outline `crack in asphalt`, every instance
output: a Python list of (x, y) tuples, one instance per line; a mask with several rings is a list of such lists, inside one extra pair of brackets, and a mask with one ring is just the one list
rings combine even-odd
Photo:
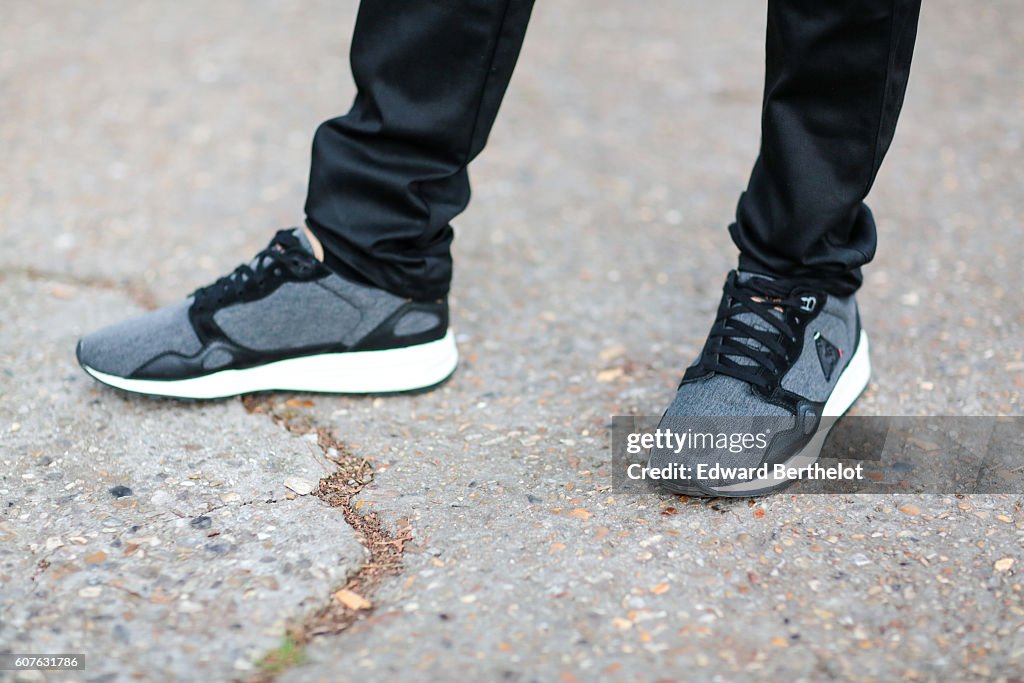
[[(241, 403), (248, 413), (265, 415), (278, 426), (295, 435), (316, 434), (318, 447), (326, 460), (334, 465), (335, 470), (321, 478), (313, 493), (331, 507), (338, 508), (369, 556), (347, 579), (341, 589), (366, 601), (355, 609), (336, 598), (334, 591), (322, 606), (289, 626), (286, 634), (300, 649), (317, 637), (339, 634), (358, 621), (365, 619), (375, 611), (370, 600), (385, 579), (402, 574), (406, 544), (412, 541), (411, 524), (406, 520), (399, 520), (399, 528), (393, 532), (376, 513), (360, 514), (351, 500), (373, 481), (374, 469), (369, 459), (356, 455), (326, 427), (315, 423), (312, 417), (275, 402), (272, 394), (241, 396)], [(31, 267), (6, 267), (0, 270), (0, 280), (13, 276), (20, 276), (35, 281), (108, 290), (124, 294), (145, 310), (157, 309), (156, 297), (142, 284), (96, 276), (86, 276)], [(287, 666), (266, 667), (251, 678), (249, 683), (270, 683), (287, 669)], [(253, 499), (239, 504), (274, 504), (282, 501)], [(37, 566), (37, 576), (47, 570), (48, 564), (44, 557), (47, 566)], [(208, 507), (204, 514), (228, 505)], [(170, 513), (182, 517), (189, 515), (171, 509)], [(268, 653), (261, 663), (273, 654)]]
[[(287, 636), (300, 649), (317, 637), (338, 634), (374, 612), (372, 597), (385, 579), (402, 574), (406, 544), (412, 541), (411, 525), (405, 520), (399, 520), (399, 528), (393, 532), (376, 513), (361, 514), (351, 500), (373, 481), (374, 469), (369, 459), (356, 455), (325, 426), (318, 425), (312, 417), (275, 400), (273, 394), (241, 396), (242, 403), (249, 414), (263, 414), (288, 432), (299, 435), (316, 434), (317, 444), (326, 460), (335, 465), (335, 470), (320, 479), (314, 494), (330, 506), (340, 510), (346, 523), (352, 528), (358, 541), (367, 551), (369, 556), (347, 579), (344, 585), (330, 596), (322, 606), (288, 627)], [(288, 667), (288, 662), (283, 666), (267, 666), (250, 679), (250, 683), (270, 683)], [(366, 601), (357, 608), (351, 607), (336, 597), (341, 590)], [(272, 652), (264, 656), (260, 663), (271, 663)]]

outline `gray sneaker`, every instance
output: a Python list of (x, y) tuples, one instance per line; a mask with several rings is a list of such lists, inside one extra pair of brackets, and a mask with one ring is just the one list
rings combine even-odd
[(867, 386), (870, 374), (869, 348), (853, 296), (837, 297), (809, 284), (737, 271), (729, 273), (714, 325), (699, 358), (685, 373), (673, 401), (662, 418), (658, 428), (674, 434), (673, 446), (652, 449), (648, 466), (679, 474), (660, 483), (671, 491), (691, 495), (720, 496), (752, 496), (781, 490), (795, 481), (791, 470), (814, 465), (830, 428), (846, 412)]
[(213, 398), (273, 389), (341, 393), (376, 393), (422, 389), (441, 383), (453, 373), (458, 357), (454, 336), (448, 328), (447, 301), (416, 302), (341, 277), (316, 260), (301, 229), (280, 230), (268, 246), (252, 262), (196, 292), (182, 302), (95, 332), (79, 341), (76, 354), (83, 369), (99, 381), (118, 388), (139, 393), (188, 398)]

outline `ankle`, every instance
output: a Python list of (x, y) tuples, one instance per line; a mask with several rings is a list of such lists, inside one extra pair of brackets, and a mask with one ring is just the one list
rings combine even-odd
[(324, 250), (321, 243), (311, 230), (306, 226), (302, 226), (302, 229), (312, 249), (315, 258), (322, 263), (324, 263)]

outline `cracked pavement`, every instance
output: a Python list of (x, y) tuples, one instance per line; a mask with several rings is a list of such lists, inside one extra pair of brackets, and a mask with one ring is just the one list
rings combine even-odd
[[(372, 459), (376, 475), (353, 505), (411, 533), (401, 575), (383, 580), (360, 617), (339, 635), (315, 638), (281, 680), (713, 680), (1017, 680), (1024, 660), (1022, 496), (794, 496), (712, 502), (612, 494), (606, 426), (612, 414), (659, 414), (707, 331), (734, 251), (725, 230), (756, 149), (762, 66), (763, 2), (737, 0), (691, 7), (660, 0), (634, 7), (608, 0), (556, 0), (538, 5), (522, 58), (488, 148), (473, 168), (474, 203), (456, 223), (453, 317), (463, 361), (453, 380), (432, 394), (384, 398), (275, 394), (273, 402), (335, 433), (353, 454)], [(9, 2), (0, 25), (0, 144), (6, 155), (0, 170), (0, 463), (0, 650), (87, 653), (88, 670), (25, 680), (245, 680), (260, 673), (258, 661), (366, 563), (367, 550), (340, 510), (284, 488), (288, 476), (313, 482), (334, 470), (313, 437), (294, 434), (234, 400), (194, 403), (131, 397), (92, 383), (74, 364), (77, 336), (151, 305), (170, 303), (249, 258), (277, 228), (300, 221), (311, 133), (319, 122), (344, 110), (353, 93), (346, 58), (355, 2), (118, 2), (99, 5)], [(904, 117), (869, 202), (879, 219), (880, 248), (859, 298), (874, 352), (874, 381), (854, 409), (864, 415), (1020, 415), (1024, 390), (1024, 305), (1018, 297), (1024, 194), (1020, 9), (1006, 0), (977, 6), (939, 0), (926, 4)]]

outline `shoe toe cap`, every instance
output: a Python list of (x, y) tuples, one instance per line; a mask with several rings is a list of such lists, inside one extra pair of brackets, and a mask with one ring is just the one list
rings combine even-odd
[(189, 356), (199, 352), (202, 346), (191, 325), (188, 315), (189, 301), (160, 309), (99, 330), (80, 339), (76, 349), (77, 360), (86, 370), (122, 377), (129, 377), (140, 368), (163, 354), (174, 353)]
[(78, 341), (76, 349), (77, 360), (82, 367), (92, 373), (97, 372), (118, 377), (128, 377), (149, 359), (140, 357), (138, 350), (133, 348), (123, 331), (119, 329), (122, 325), (115, 325), (97, 331), (85, 336)]

